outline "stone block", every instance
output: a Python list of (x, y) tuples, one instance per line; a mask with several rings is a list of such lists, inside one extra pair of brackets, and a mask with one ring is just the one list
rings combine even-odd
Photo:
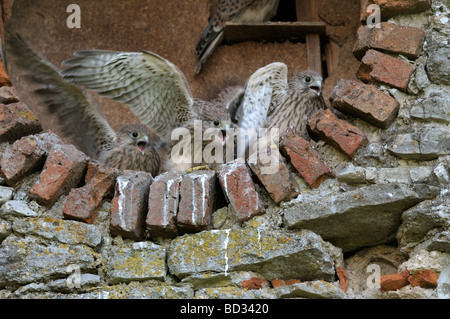
[(349, 80), (340, 80), (331, 93), (329, 98), (334, 108), (344, 113), (356, 116), (380, 128), (387, 128), (396, 120), (400, 105), (396, 100), (375, 87), (358, 82)]
[(353, 49), (353, 53), (357, 59), (361, 60), (367, 50), (373, 49), (385, 52), (389, 52), (397, 54), (401, 54), (412, 59), (417, 59), (422, 51), (422, 49), (425, 37), (425, 31), (420, 28), (384, 22), (380, 24), (380, 28), (372, 28), (363, 25), (358, 29), (356, 42)]
[(136, 240), (141, 240), (144, 238), (145, 226), (145, 219), (148, 209), (148, 197), (150, 186), (153, 181), (153, 177), (149, 172), (126, 171), (116, 179), (115, 194), (111, 204), (111, 209), (110, 230), (113, 235), (121, 235), (125, 238), (130, 238)]
[(150, 236), (153, 237), (166, 237), (173, 238), (178, 235), (177, 219), (178, 209), (180, 198), (180, 184), (184, 174), (181, 172), (167, 172), (156, 177), (150, 187), (148, 205), (148, 211), (146, 219), (146, 227)]
[(40, 132), (42, 129), (40, 122), (37, 118), (25, 104), (20, 102), (8, 104), (9, 105), (0, 104), (0, 142), (13, 141), (22, 137)]
[(398, 89), (404, 92), (406, 92), (412, 75), (416, 67), (407, 62), (380, 52), (375, 50), (370, 49), (365, 54), (357, 71), (356, 77), (366, 83), (379, 83), (388, 85)]
[(308, 125), (313, 134), (317, 135), (321, 139), (328, 143), (351, 158), (356, 154), (357, 150), (368, 143), (368, 140), (366, 136), (358, 127), (354, 126), (343, 120), (339, 119), (329, 110), (321, 110), (312, 117), (308, 123)]
[(211, 216), (215, 208), (214, 206), (216, 194), (216, 175), (215, 171), (198, 171), (184, 176), (180, 184), (180, 195), (181, 199), (179, 203), (179, 208), (177, 218), (177, 226), (181, 233), (192, 232), (196, 232), (204, 230), (209, 230), (211, 227)]
[(5, 104), (5, 105), (19, 102), (19, 98), (15, 89), (13, 88), (15, 87), (4, 86), (0, 88), (0, 104)]
[(89, 162), (88, 167), (89, 177), (86, 185), (79, 188), (73, 188), (70, 192), (65, 203), (63, 210), (64, 218), (77, 220), (89, 223), (92, 223), (96, 211), (99, 207), (104, 199), (114, 193), (114, 188), (117, 176), (119, 175), (119, 171), (113, 168), (102, 165), (104, 164)]
[(327, 178), (333, 175), (331, 170), (316, 151), (312, 147), (308, 141), (293, 131), (289, 131), (281, 137), (280, 145), (280, 149), (283, 155), (290, 160), (291, 163), (298, 172), (305, 180), (310, 187), (316, 188)]
[[(251, 170), (257, 177), (267, 191), (274, 202), (278, 204), (283, 201), (286, 201), (295, 197), (300, 193), (298, 186), (286, 165), (284, 163), (279, 153), (278, 149), (267, 148), (264, 152), (259, 152), (257, 160), (255, 160), (250, 157), (247, 163)], [(265, 162), (269, 162), (271, 163), (268, 167)]]
[(51, 207), (58, 199), (62, 195), (67, 195), (72, 188), (79, 187), (83, 180), (89, 158), (83, 153), (78, 150), (72, 145), (56, 145), (51, 150), (46, 160), (44, 169), (40, 175), (39, 181), (31, 188), (28, 194), (30, 198), (34, 199), (40, 204), (47, 207)]
[(289, 229), (309, 229), (345, 252), (352, 251), (362, 247), (373, 246), (385, 243), (395, 239), (398, 227), (401, 222), (402, 214), (408, 209), (425, 200), (435, 198), (439, 192), (439, 188), (422, 184), (411, 185), (393, 184), (376, 184), (341, 193), (330, 193), (326, 195), (317, 191), (313, 191), (299, 195), (297, 199), (281, 204), (285, 227)]
[(259, 195), (256, 190), (248, 168), (246, 164), (232, 163), (234, 164), (228, 164), (222, 165), (218, 172), (218, 177), (223, 190), (230, 203), (233, 207), (238, 219), (242, 222), (250, 219), (265, 212), (265, 208)]

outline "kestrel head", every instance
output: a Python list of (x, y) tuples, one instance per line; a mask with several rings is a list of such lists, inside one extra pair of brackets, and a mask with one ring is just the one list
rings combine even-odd
[(132, 146), (136, 148), (143, 156), (146, 150), (149, 145), (149, 139), (150, 133), (148, 129), (144, 125), (138, 124), (130, 124), (122, 127), (117, 135), (117, 144), (121, 146)]
[(226, 139), (226, 131), (231, 125), (231, 119), (228, 111), (225, 105), (220, 103), (206, 102), (202, 103), (197, 103), (195, 107), (198, 115), (202, 122), (202, 128), (204, 133), (208, 129), (216, 129), (220, 132), (219, 136), (223, 145)]
[(306, 95), (310, 98), (316, 98), (321, 96), (322, 88), (322, 76), (318, 72), (310, 70), (306, 70), (298, 73), (294, 76), (292, 78), (289, 84), (290, 89), (291, 89), (302, 95)]

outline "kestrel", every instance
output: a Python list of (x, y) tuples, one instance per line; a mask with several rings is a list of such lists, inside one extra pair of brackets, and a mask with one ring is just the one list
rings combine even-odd
[(87, 92), (83, 92), (79, 87), (69, 82), (62, 77), (59, 69), (30, 47), (18, 35), (12, 44), (14, 49), (28, 69), (33, 71), (33, 78), (40, 83), (45, 84), (44, 88), (37, 91), (43, 94), (51, 112), (55, 112), (62, 124), (63, 134), (67, 137), (75, 138), (78, 147), (93, 159), (98, 160), (112, 167), (124, 170), (149, 171), (153, 176), (157, 176), (160, 166), (160, 158), (153, 142), (149, 139), (150, 133), (146, 127), (140, 124), (125, 125), (116, 134)]
[(219, 0), (216, 10), (204, 32), (196, 47), (196, 53), (200, 60), (196, 67), (195, 73), (199, 74), (203, 66), (216, 47), (222, 42), (224, 29), (226, 23), (232, 21), (242, 23), (256, 23), (268, 21), (276, 14), (279, 2), (279, 0)]
[(244, 130), (264, 128), (279, 128), (279, 137), (289, 129), (292, 128), (304, 137), (305, 139), (310, 140), (307, 129), (307, 122), (316, 112), (327, 107), (322, 96), (322, 76), (317, 72), (310, 70), (300, 72), (293, 76), (289, 82), (287, 78), (288, 71), (287, 67), (284, 63), (276, 62), (259, 69), (249, 78), (246, 84), (244, 96), (241, 101), (236, 110), (230, 110), (238, 126)]

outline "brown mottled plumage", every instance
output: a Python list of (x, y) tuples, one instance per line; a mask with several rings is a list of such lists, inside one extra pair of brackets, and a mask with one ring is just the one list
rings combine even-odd
[(150, 133), (146, 126), (138, 124), (130, 124), (122, 127), (117, 134), (115, 145), (111, 149), (104, 152), (100, 155), (100, 160), (109, 166), (123, 170), (130, 170), (150, 172), (154, 177), (157, 175), (160, 167), (160, 158), (155, 146), (150, 140)]
[(306, 139), (310, 140), (307, 130), (307, 123), (311, 116), (319, 110), (327, 108), (322, 96), (322, 76), (318, 73), (314, 71), (308, 70), (300, 72), (293, 76), (289, 82), (287, 79), (287, 67), (284, 63), (276, 62), (259, 69), (251, 76), (247, 82), (244, 95), (237, 111), (235, 120), (237, 121), (239, 127), (244, 129), (255, 128), (266, 128), (270, 129), (274, 128), (278, 128), (280, 137), (287, 129), (292, 128), (299, 133)]
[(223, 39), (223, 33), (226, 23), (230, 21), (245, 23), (255, 23), (268, 21), (275, 15), (278, 7), (279, 0), (219, 0), (216, 10), (204, 32), (196, 47), (196, 53), (200, 60), (196, 67), (195, 73), (198, 74), (208, 58)]
[(284, 100), (268, 118), (268, 128), (280, 128), (280, 136), (287, 131), (291, 127), (305, 138), (310, 140), (307, 129), (307, 123), (314, 114), (321, 109), (326, 109), (327, 107), (324, 101), (321, 93), (322, 85), (322, 76), (316, 71), (309, 70), (300, 72), (293, 76), (289, 83), (289, 87)]

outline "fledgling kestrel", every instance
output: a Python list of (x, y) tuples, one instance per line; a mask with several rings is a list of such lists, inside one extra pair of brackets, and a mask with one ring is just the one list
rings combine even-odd
[(10, 43), (23, 65), (27, 66), (27, 70), (33, 72), (33, 78), (45, 86), (37, 92), (43, 94), (50, 111), (57, 114), (65, 137), (74, 138), (79, 148), (93, 159), (98, 160), (112, 167), (124, 170), (149, 171), (154, 177), (158, 174), (160, 166), (160, 157), (154, 144), (150, 139), (150, 132), (146, 127), (140, 124), (125, 125), (116, 133), (109, 124), (87, 92), (83, 92), (82, 89), (64, 79), (59, 69), (26, 44), (18, 34)]
[[(101, 95), (129, 105), (131, 110), (138, 118), (161, 138), (169, 148), (165, 170), (185, 170), (198, 165), (210, 164), (204, 156), (196, 157), (195, 146), (200, 144), (205, 147), (204, 135), (206, 131), (214, 136), (206, 143), (217, 142), (218, 147), (225, 148), (226, 136), (226, 129), (230, 127), (231, 122), (226, 103), (209, 102), (193, 98), (189, 85), (182, 71), (169, 61), (151, 52), (144, 51), (138, 52), (120, 52), (96, 50), (74, 52), (75, 57), (64, 62), (69, 68), (62, 71), (64, 78), (69, 81), (95, 91)], [(177, 153), (172, 152), (174, 147), (181, 145), (179, 143), (190, 144), (191, 148), (183, 149), (184, 158), (180, 160)], [(177, 128), (186, 128), (190, 134), (189, 138), (184, 138), (180, 141), (176, 134), (180, 132)], [(194, 143), (196, 137), (201, 139)]]
[(236, 119), (239, 127), (244, 129), (253, 128), (278, 128), (280, 136), (291, 127), (305, 138), (310, 139), (307, 129), (307, 122), (318, 110), (328, 108), (322, 96), (322, 76), (317, 72), (310, 70), (300, 72), (293, 76), (289, 82), (287, 79), (288, 68), (284, 63), (276, 62), (259, 69), (250, 77), (246, 84), (244, 96), (236, 112)]
[(256, 23), (268, 21), (276, 14), (279, 2), (279, 0), (219, 0), (216, 10), (204, 32), (196, 47), (196, 53), (200, 60), (196, 67), (195, 73), (199, 74), (203, 66), (216, 47), (220, 44), (223, 39), (223, 33), (226, 23), (232, 21), (242, 23)]

